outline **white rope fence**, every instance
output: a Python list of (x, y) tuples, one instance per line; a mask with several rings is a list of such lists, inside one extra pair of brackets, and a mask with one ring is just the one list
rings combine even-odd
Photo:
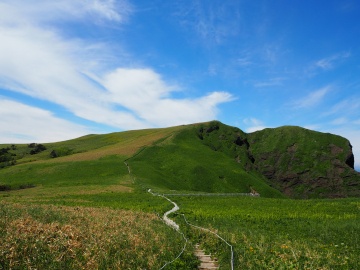
[(175, 206), (170, 210), (165, 213), (164, 212), (163, 219), (167, 225), (173, 228), (177, 231), (179, 231), (179, 225), (175, 222), (167, 217), (169, 216), (168, 215), (177, 211), (180, 209), (177, 204), (169, 199), (163, 195), (155, 193), (152, 192), (150, 188), (149, 190), (147, 191), (153, 195), (153, 196), (157, 196), (162, 197), (167, 200)]
[(128, 173), (131, 174), (131, 172), (130, 167), (126, 161), (124, 161), (124, 163), (128, 170)]
[(157, 196), (162, 197), (167, 200), (175, 206), (170, 210), (165, 213), (164, 212), (163, 218), (164, 222), (169, 226), (176, 230), (179, 234), (181, 234), (185, 242), (184, 246), (182, 250), (178, 255), (176, 258), (171, 261), (164, 264), (159, 270), (163, 269), (168, 265), (172, 263), (178, 259), (184, 252), (186, 248), (188, 240), (182, 232), (180, 232), (178, 224), (169, 218), (168, 219), (168, 215), (179, 210), (180, 209), (177, 204), (166, 197), (160, 194), (154, 193), (149, 188), (148, 192), (152, 194), (153, 196)]
[(185, 241), (185, 243), (182, 250), (178, 255), (176, 258), (171, 261), (164, 264), (159, 270), (162, 270), (163, 269), (168, 265), (172, 263), (178, 259), (184, 252), (186, 248), (188, 240), (182, 232), (178, 231), (182, 236)]
[(233, 246), (226, 241), (226, 240), (216, 233), (206, 228), (200, 227), (192, 224), (187, 221), (184, 214), (182, 214), (183, 217), (185, 221), (188, 225), (204, 231), (206, 231), (215, 235), (216, 236), (229, 246), (231, 251), (231, 262), (230, 260), (231, 268), (233, 270), (234, 268), (234, 259)]
[[(185, 241), (185, 244), (182, 251), (181, 252), (175, 259), (170, 262), (166, 263), (160, 270), (162, 269), (173, 262), (180, 257), (183, 253), (186, 247), (188, 240), (182, 232), (180, 232), (178, 224), (172, 220), (168, 218), (168, 215), (177, 211), (180, 209), (177, 204), (165, 196), (160, 194), (154, 193), (149, 188), (148, 192), (152, 194), (153, 196), (157, 196), (162, 197), (167, 200), (174, 205), (174, 207), (163, 215), (163, 219), (166, 224), (174, 229), (182, 235)], [(231, 264), (231, 270), (235, 269), (234, 268), (234, 259), (233, 246), (226, 241), (226, 240), (216, 233), (206, 228), (200, 227), (192, 224), (187, 221), (184, 214), (182, 214), (183, 217), (185, 221), (188, 225), (193, 227), (213, 234), (219, 238), (221, 240), (227, 245), (230, 247), (231, 255), (230, 266)]]
[[(174, 229), (180, 234), (181, 234), (183, 238), (185, 241), (185, 243), (181, 251), (176, 258), (169, 262), (166, 262), (159, 270), (163, 269), (168, 265), (172, 263), (178, 259), (184, 252), (186, 248), (188, 241), (184, 234), (180, 231), (179, 226), (176, 222), (167, 217), (169, 216), (168, 215), (177, 211), (180, 209), (176, 203), (170, 200), (170, 199), (163, 195), (152, 192), (151, 189), (148, 189), (148, 192), (154, 196), (157, 196), (162, 197), (167, 200), (174, 205), (174, 207), (163, 215), (163, 219), (166, 224)], [(229, 246), (231, 251), (231, 270), (235, 269), (233, 265), (234, 261), (233, 246), (226, 241), (226, 240), (216, 233), (208, 229), (194, 225), (188, 222), (183, 213), (182, 215), (185, 221), (188, 225), (201, 230), (209, 232), (215, 235), (216, 236)], [(128, 172), (131, 176), (131, 170), (129, 164), (125, 161), (124, 163), (128, 170)]]

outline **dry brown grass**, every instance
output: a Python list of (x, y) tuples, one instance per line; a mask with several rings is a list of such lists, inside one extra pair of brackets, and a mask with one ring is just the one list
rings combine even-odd
[(64, 162), (75, 161), (96, 160), (103, 157), (111, 155), (131, 156), (137, 152), (141, 147), (148, 146), (161, 139), (175, 133), (177, 131), (183, 127), (173, 127), (173, 128), (149, 130), (147, 133), (139, 133), (140, 135), (129, 136), (125, 138), (118, 143), (110, 145), (97, 149), (86, 152), (71, 155), (54, 159), (42, 161), (37, 162)]
[(173, 232), (162, 223), (155, 214), (144, 213), (121, 210), (112, 210), (104, 208), (95, 208), (40, 206), (33, 207), (11, 204), (2, 204), (0, 209), (4, 213), (0, 222), (0, 269), (107, 269), (150, 269), (159, 268), (167, 256), (172, 256), (172, 252), (177, 249), (169, 239), (174, 240)]

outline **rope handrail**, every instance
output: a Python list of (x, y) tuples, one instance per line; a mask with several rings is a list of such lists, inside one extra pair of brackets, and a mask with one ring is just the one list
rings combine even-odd
[[(178, 259), (184, 252), (186, 248), (188, 241), (189, 240), (185, 237), (184, 233), (179, 230), (179, 225), (175, 222), (172, 220), (168, 218), (168, 215), (179, 210), (180, 209), (176, 203), (172, 201), (163, 194), (158, 194), (151, 191), (151, 189), (148, 189), (148, 192), (152, 194), (154, 196), (158, 196), (162, 197), (167, 200), (174, 205), (174, 207), (163, 215), (163, 219), (166, 224), (174, 229), (180, 234), (181, 234), (183, 238), (185, 241), (185, 243), (181, 251), (176, 258), (169, 262), (166, 262), (159, 270), (163, 269), (168, 265), (172, 263)], [(231, 270), (233, 270), (233, 264), (234, 260), (233, 249), (232, 245), (227, 242), (226, 240), (216, 233), (208, 229), (197, 226), (192, 224), (187, 221), (184, 214), (182, 214), (186, 223), (190, 226), (206, 231), (207, 231), (215, 235), (229, 246), (231, 251)], [(127, 161), (131, 158), (129, 158), (124, 161), (124, 163), (128, 170), (129, 175), (131, 175), (131, 170), (129, 165)], [(138, 154), (144, 149), (142, 149), (136, 154)], [(249, 196), (253, 195), (250, 192)], [(181, 196), (181, 193), (180, 195), (177, 196)]]
[(182, 250), (178, 255), (178, 256), (171, 261), (164, 264), (159, 270), (160, 270), (164, 268), (168, 265), (172, 263), (178, 259), (184, 252), (186, 248), (188, 240), (185, 236), (184, 233), (179, 230), (179, 225), (175, 222), (167, 217), (169, 216), (168, 215), (179, 210), (180, 209), (177, 204), (169, 199), (163, 195), (152, 192), (151, 189), (148, 189), (148, 192), (154, 196), (157, 196), (162, 197), (167, 200), (175, 206), (170, 210), (165, 213), (164, 212), (163, 218), (164, 222), (169, 226), (176, 230), (179, 234), (181, 234), (185, 242), (184, 246)]
[(190, 196), (250, 196), (259, 197), (259, 195), (255, 195), (252, 193), (170, 193), (166, 194), (165, 192), (164, 196), (179, 196), (183, 197)]
[(183, 213), (182, 215), (185, 221), (188, 225), (196, 228), (202, 230), (209, 232), (213, 234), (223, 241), (224, 243), (230, 247), (231, 253), (231, 260), (230, 262), (231, 266), (231, 270), (235, 269), (234, 268), (234, 259), (233, 246), (226, 241), (226, 240), (216, 233), (206, 228), (201, 227), (196, 225), (194, 225), (188, 222)]
[(162, 270), (163, 269), (168, 265), (172, 263), (178, 259), (184, 252), (186, 248), (188, 240), (182, 232), (178, 231), (178, 233), (180, 233), (185, 241), (185, 243), (182, 250), (178, 255), (178, 256), (171, 261), (164, 264), (159, 270)]

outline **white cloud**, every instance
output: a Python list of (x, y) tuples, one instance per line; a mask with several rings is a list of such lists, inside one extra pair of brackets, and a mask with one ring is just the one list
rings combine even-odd
[(149, 69), (119, 69), (105, 76), (103, 83), (110, 92), (109, 99), (118, 104), (136, 113), (140, 118), (153, 125), (170, 125), (183, 124), (210, 120), (215, 118), (218, 104), (232, 100), (232, 96), (225, 92), (214, 92), (202, 97), (194, 99), (171, 99), (171, 92), (176, 91), (177, 87), (166, 84), (158, 74)]
[(262, 130), (268, 127), (264, 126), (252, 126), (254, 127), (250, 127), (245, 130), (247, 131), (245, 132), (250, 133)]
[(347, 124), (349, 122), (347, 118), (345, 117), (340, 117), (335, 119), (330, 123), (333, 125), (340, 125)]
[(83, 73), (81, 69), (82, 65), (86, 66), (84, 62), (74, 56), (75, 52), (81, 53), (82, 44), (78, 43), (66, 42), (58, 36), (51, 32), (46, 31), (33, 27), (10, 29), (0, 27), (2, 35), (2, 41), (0, 45), (0, 85), (17, 92), (37, 98), (50, 101), (64, 107), (75, 115), (85, 119), (118, 127), (128, 128), (131, 127), (136, 128), (147, 127), (134, 116), (131, 113), (114, 111), (111, 108), (111, 104), (107, 101), (105, 96), (106, 92), (100, 87), (89, 80)]
[(351, 56), (351, 52), (340, 52), (324, 58), (316, 60), (312, 62), (305, 68), (304, 73), (305, 75), (309, 77), (313, 77), (322, 72), (328, 71), (336, 68), (340, 65), (345, 62), (345, 60)]
[(94, 19), (110, 20), (116, 23), (122, 22), (129, 13), (129, 6), (127, 1), (100, 0), (73, 1), (69, 0), (51, 1), (40, 0), (35, 3), (31, 0), (24, 3), (18, 0), (0, 2), (0, 87), (9, 90), (38, 99), (45, 100), (61, 106), (76, 116), (95, 122), (123, 129), (136, 129), (154, 126), (164, 126), (210, 120), (216, 118), (217, 106), (221, 103), (232, 100), (232, 96), (225, 92), (215, 92), (196, 98), (173, 99), (171, 94), (175, 91), (180, 91), (178, 86), (166, 83), (162, 77), (150, 68), (121, 68), (113, 70), (108, 68), (107, 64), (100, 64), (110, 54), (110, 50), (105, 44), (94, 44), (85, 40), (71, 39), (60, 34), (54, 23), (49, 25), (48, 21), (83, 19), (87, 21)]
[[(241, 24), (240, 9), (239, 3), (232, 1), (223, 1), (225, 0), (205, 1), (194, 0), (188, 1), (185, 5), (183, 0), (177, 1), (174, 0), (173, 2), (177, 9), (175, 18), (186, 30), (186, 31), (194, 33), (199, 40), (207, 47), (216, 46), (224, 43), (231, 37), (237, 36), (239, 33)], [(227, 19), (231, 17), (231, 21)]]
[(334, 105), (326, 112), (323, 114), (326, 116), (334, 114), (345, 114), (345, 113), (350, 115), (357, 114), (359, 113), (360, 103), (360, 98), (356, 97), (351, 97), (353, 98), (344, 99), (340, 101)]
[(360, 125), (360, 119), (353, 121), (354, 124), (359, 125)]
[(315, 62), (314, 66), (321, 69), (326, 70), (328, 70), (334, 68), (335, 64), (351, 56), (352, 55), (348, 52), (344, 52), (336, 54), (335, 54), (331, 56), (321, 59)]
[(298, 101), (293, 102), (293, 107), (297, 108), (298, 109), (302, 108), (306, 108), (314, 106), (320, 103), (325, 97), (327, 93), (331, 90), (331, 86), (327, 86), (312, 92), (306, 96), (301, 99), (297, 100)]
[(240, 51), (238, 56), (235, 60), (235, 65), (240, 67), (243, 68), (247, 68), (254, 65), (254, 53), (256, 56), (256, 53), (249, 49), (244, 50)]
[[(26, 24), (30, 21), (33, 23), (56, 22), (59, 20), (72, 20), (91, 19), (90, 21), (95, 23), (106, 20), (110, 21), (121, 22), (126, 21), (128, 17), (132, 12), (132, 8), (127, 0), (59, 0), (55, 1), (41, 0), (29, 0), (25, 1), (19, 0), (4, 0), (0, 3), (1, 17), (0, 21), (13, 24), (13, 25)], [(13, 17), (13, 15), (17, 15), (17, 17)]]
[(306, 125), (302, 126), (306, 129), (313, 130), (321, 130), (321, 128), (322, 126), (318, 124), (312, 124), (310, 125)]
[(251, 133), (257, 131), (262, 130), (266, 128), (267, 128), (261, 120), (254, 118), (246, 118), (243, 120), (244, 124), (248, 126), (245, 130), (247, 133)]
[(17, 143), (40, 142), (54, 142), (56, 141), (70, 139), (91, 133), (91, 130), (83, 126), (72, 123), (54, 116), (51, 112), (14, 101), (0, 97), (0, 113), (1, 117), (0, 134), (0, 143)]
[(277, 78), (272, 78), (266, 81), (259, 81), (254, 83), (254, 87), (267, 87), (276, 86), (280, 86), (282, 85), (284, 80), (286, 80), (286, 78), (280, 77), (275, 77)]

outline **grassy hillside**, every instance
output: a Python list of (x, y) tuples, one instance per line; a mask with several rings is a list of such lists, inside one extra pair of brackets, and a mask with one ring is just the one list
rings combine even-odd
[[(179, 127), (164, 129), (154, 129), (114, 133), (103, 135), (89, 135), (76, 139), (57, 143), (41, 144), (47, 149), (35, 154), (30, 153), (35, 148), (28, 145), (0, 145), (0, 148), (11, 148), (8, 152), (14, 155), (16, 165), (6, 167), (0, 170), (0, 187), (8, 189), (18, 189), (24, 187), (55, 187), (84, 186), (95, 185), (104, 186), (118, 184), (128, 181), (128, 172), (123, 163), (124, 160), (136, 153), (139, 149), (175, 132)], [(52, 152), (54, 151), (58, 153), (57, 157), (53, 157)]]
[[(69, 141), (46, 144), (18, 145), (2, 145), (4, 159), (9, 160), (0, 171), (0, 199), (0, 269), (25, 269), (29, 268), (48, 269), (158, 269), (177, 256), (184, 246), (184, 240), (181, 235), (165, 225), (159, 217), (174, 206), (166, 200), (146, 192), (147, 187), (165, 193), (219, 193), (248, 192), (253, 189), (260, 193), (262, 197), (172, 197), (190, 222), (216, 231), (233, 245), (235, 253), (235, 269), (357, 269), (360, 262), (357, 255), (360, 241), (359, 199), (313, 200), (289, 200), (281, 192), (294, 197), (328, 196), (334, 187), (339, 188), (344, 196), (357, 196), (354, 190), (358, 190), (359, 176), (351, 167), (351, 148), (347, 140), (337, 136), (309, 131), (296, 127), (285, 127), (247, 134), (238, 129), (215, 122), (169, 128), (122, 132), (103, 135), (90, 135)], [(186, 226), (181, 215), (173, 214), (182, 231), (189, 240), (184, 254), (166, 269), (197, 269), (197, 262), (193, 252), (194, 243), (199, 243), (203, 248), (212, 252), (219, 258), (222, 269), (230, 269), (228, 248), (210, 235)], [(125, 162), (130, 165), (130, 175)]]
[(250, 146), (249, 150), (255, 161), (254, 168), (259, 172), (268, 178), (270, 184), (287, 195), (293, 197), (298, 198), (341, 197), (356, 197), (360, 196), (360, 174), (354, 170), (354, 158), (351, 147), (350, 142), (344, 138), (332, 134), (317, 132), (298, 127), (288, 126), (278, 128), (262, 130), (248, 135), (248, 139)]
[[(199, 138), (197, 133), (202, 124), (188, 127), (176, 133), (173, 137), (146, 148), (137, 155), (128, 161), (140, 183), (149, 187), (165, 190), (174, 190), (225, 193), (233, 192), (240, 193), (249, 193), (252, 188), (259, 192), (262, 196), (269, 197), (282, 197), (280, 193), (266, 184), (262, 176), (254, 171), (246, 171), (227, 150), (228, 141), (217, 141), (219, 149), (215, 151), (201, 140)], [(228, 127), (223, 126), (224, 130)], [(219, 151), (221, 147), (223, 151)]]
[(290, 197), (297, 198), (342, 197), (360, 197), (360, 174), (354, 170), (354, 158), (351, 147), (350, 142), (344, 138), (332, 134), (317, 132), (298, 127), (288, 126), (271, 129), (267, 129), (249, 134), (244, 133), (238, 129), (226, 126), (218, 122), (212, 122), (199, 129), (199, 136), (203, 142), (215, 151), (225, 153), (237, 161), (241, 167), (250, 172), (257, 172), (267, 179), (268, 184)]
[(168, 128), (121, 132), (102, 135), (89, 135), (76, 139), (57, 143), (18, 145), (0, 145), (3, 152), (3, 159), (9, 159), (1, 164), (6, 167), (0, 170), (0, 190), (36, 187), (98, 186), (128, 185), (130, 180), (127, 169), (123, 164), (126, 159), (134, 168), (138, 181), (142, 186), (166, 190), (209, 192), (248, 192), (254, 190), (266, 197), (280, 197), (282, 193), (290, 197), (298, 198), (337, 197), (360, 196), (360, 174), (353, 170), (354, 160), (350, 143), (342, 137), (291, 126), (264, 130), (248, 134), (237, 128), (228, 126), (216, 121), (212, 122)]

